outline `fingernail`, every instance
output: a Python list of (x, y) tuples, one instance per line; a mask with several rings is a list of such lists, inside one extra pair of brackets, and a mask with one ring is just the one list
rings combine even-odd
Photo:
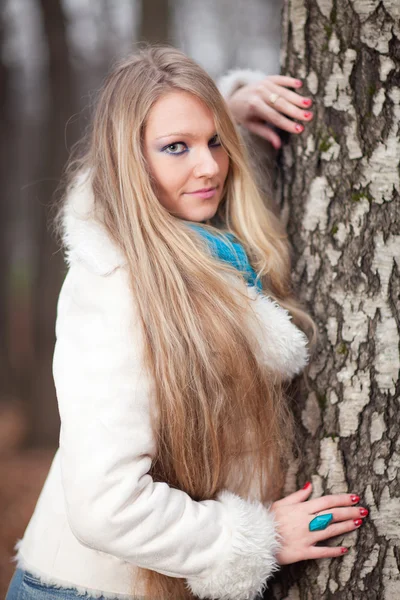
[(348, 548), (344, 547), (341, 548), (341, 553), (344, 554), (348, 552)]
[(305, 118), (307, 119), (312, 117), (313, 115), (313, 113), (311, 112), (305, 112), (304, 115)]
[(358, 503), (360, 499), (358, 495), (351, 495), (351, 499), (350, 497), (352, 503)]
[(360, 514), (362, 517), (366, 517), (369, 513), (370, 512), (366, 509), (362, 508), (360, 510)]
[(298, 124), (295, 126), (295, 130), (298, 132), (302, 132), (304, 129), (305, 128), (301, 125)]
[(306, 106), (310, 106), (312, 102), (312, 101), (308, 99), (304, 99), (303, 101), (303, 105)]
[(296, 86), (298, 87), (302, 87), (303, 83), (301, 80), (296, 80)]
[(356, 519), (354, 520), (354, 524), (357, 528), (358, 527), (364, 522), (360, 519)]
[(307, 489), (310, 485), (311, 487), (311, 483), (310, 482), (306, 482), (302, 489)]

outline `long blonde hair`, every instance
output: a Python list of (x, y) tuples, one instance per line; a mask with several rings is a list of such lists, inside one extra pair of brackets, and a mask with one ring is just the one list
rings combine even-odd
[[(216, 217), (203, 226), (216, 233), (216, 220), (241, 241), (266, 290), (292, 313), (295, 322), (307, 332), (312, 330), (312, 321), (297, 305), (292, 295), (288, 243), (279, 223), (260, 197), (240, 138), (221, 95), (212, 80), (200, 66), (175, 48), (149, 47), (126, 59), (113, 70), (102, 87), (84, 157), (70, 165), (71, 181), (77, 169), (90, 169), (96, 210), (109, 234), (126, 256), (134, 299), (139, 311), (144, 334), (146, 366), (154, 381), (156, 414), (154, 428), (158, 443), (151, 471), (153, 478), (185, 491), (195, 500), (213, 499), (226, 487), (233, 464), (236, 470), (228, 489), (248, 498), (257, 486), (256, 496), (264, 502), (276, 499), (281, 491), (285, 464), (292, 441), (292, 420), (285, 401), (284, 389), (279, 377), (258, 361), (243, 302), (250, 302), (245, 293), (232, 294), (232, 287), (240, 276), (234, 269), (215, 260), (202, 240), (186, 223), (170, 214), (159, 202), (149, 176), (143, 150), (143, 134), (149, 112), (158, 98), (170, 90), (185, 90), (203, 101), (213, 113), (217, 132), (231, 162), (224, 192)], [(171, 599), (192, 598), (183, 581), (141, 569), (149, 598)]]

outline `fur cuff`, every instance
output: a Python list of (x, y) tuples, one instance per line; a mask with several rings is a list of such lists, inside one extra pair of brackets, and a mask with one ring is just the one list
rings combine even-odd
[(240, 88), (246, 85), (262, 81), (267, 75), (262, 71), (247, 69), (233, 69), (219, 79), (217, 83), (219, 90), (226, 100), (228, 98), (236, 91)]
[(273, 514), (260, 503), (251, 503), (228, 491), (223, 491), (218, 498), (223, 505), (228, 516), (228, 526), (231, 532), (231, 542), (225, 557), (211, 568), (206, 574), (188, 579), (187, 583), (192, 593), (202, 599), (219, 600), (252, 600), (265, 589), (267, 580), (279, 567), (275, 557), (280, 547)]

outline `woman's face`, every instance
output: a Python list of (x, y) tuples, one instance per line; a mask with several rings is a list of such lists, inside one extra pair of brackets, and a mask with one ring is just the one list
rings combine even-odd
[(229, 157), (219, 142), (211, 110), (199, 99), (187, 92), (177, 90), (168, 92), (156, 101), (149, 113), (144, 135), (144, 150), (150, 171), (156, 185), (156, 193), (161, 204), (172, 214), (184, 220), (199, 222), (212, 218), (216, 212), (220, 201), (224, 184), (229, 168)]

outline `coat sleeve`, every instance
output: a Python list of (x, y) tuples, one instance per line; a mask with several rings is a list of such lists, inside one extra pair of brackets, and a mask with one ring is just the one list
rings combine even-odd
[(275, 556), (279, 546), (279, 537), (272, 513), (263, 504), (246, 501), (225, 489), (216, 500), (195, 502), (185, 493), (162, 482), (154, 482), (149, 473), (156, 446), (150, 422), (152, 385), (144, 371), (142, 357), (143, 339), (125, 268), (121, 268), (106, 276), (95, 275), (81, 265), (73, 264), (67, 276), (59, 300), (56, 331), (57, 337), (53, 368), (61, 420), (60, 449), (62, 476), (69, 524), (75, 536), (82, 544), (117, 557), (124, 561), (174, 577), (186, 578), (188, 586), (199, 598), (245, 600), (254, 598), (265, 586), (267, 580), (278, 567)]
[(222, 95), (227, 99), (236, 91), (243, 86), (260, 82), (267, 77), (268, 73), (259, 70), (245, 69), (241, 69), (231, 69), (217, 80), (217, 85)]

